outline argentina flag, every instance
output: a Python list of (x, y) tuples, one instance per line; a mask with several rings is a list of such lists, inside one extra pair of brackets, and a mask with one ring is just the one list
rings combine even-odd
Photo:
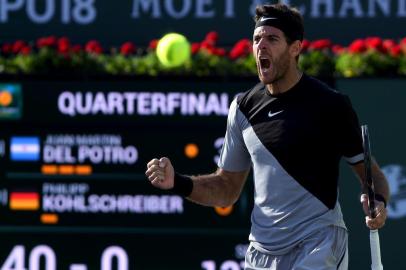
[(11, 161), (38, 161), (40, 157), (40, 145), (39, 138), (37, 137), (11, 137), (10, 148)]

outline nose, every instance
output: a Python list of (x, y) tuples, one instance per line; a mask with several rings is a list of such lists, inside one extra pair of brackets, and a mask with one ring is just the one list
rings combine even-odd
[(257, 46), (259, 50), (265, 50), (266, 48), (266, 40), (263, 38), (262, 37), (259, 41)]

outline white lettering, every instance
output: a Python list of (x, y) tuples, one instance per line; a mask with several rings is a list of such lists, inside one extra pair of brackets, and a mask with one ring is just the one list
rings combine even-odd
[(75, 6), (74, 4), (73, 12), (73, 16), (76, 22), (80, 24), (88, 24), (94, 21), (97, 15), (96, 10), (94, 6), (95, 0), (74, 0)]
[(188, 95), (187, 93), (183, 93), (182, 95), (181, 93), (181, 114), (183, 115), (187, 115), (188, 113), (188, 104), (189, 102)]
[(145, 12), (152, 8), (152, 17), (155, 18), (161, 18), (160, 6), (159, 5), (159, 0), (134, 0), (133, 2), (132, 17), (135, 18), (140, 18), (140, 9)]
[(85, 115), (90, 113), (92, 106), (92, 102), (93, 94), (89, 92), (85, 94), (85, 100), (83, 100), (82, 95), (83, 94), (78, 92), (75, 96), (76, 100), (77, 108), (78, 113), (81, 114)]
[[(74, 21), (79, 24), (88, 24), (93, 22), (96, 17), (96, 9), (94, 6), (95, 0), (63, 0), (59, 1), (55, 0), (46, 0), (42, 1), (36, 0), (16, 0), (12, 1), (8, 0), (0, 0), (0, 22), (8, 22), (9, 13), (12, 11), (19, 11), (25, 5), (25, 9), (28, 19), (32, 22), (38, 24), (50, 23), (53, 18), (57, 15), (56, 9), (56, 5), (60, 3), (61, 12), (60, 19), (63, 24), (70, 24), (73, 16)], [(39, 6), (42, 10), (37, 10)]]
[(151, 98), (151, 94), (146, 92), (144, 93), (139, 93), (138, 95), (137, 104), (138, 110), (138, 114), (143, 115), (150, 115), (151, 113), (151, 106), (150, 102)]
[(51, 212), (62, 213), (66, 212), (79, 213), (121, 213), (154, 214), (180, 214), (184, 212), (183, 203), (183, 199), (179, 196), (159, 195), (120, 195), (100, 194), (102, 195), (90, 194), (89, 196), (81, 195), (57, 194), (44, 194), (42, 197), (43, 212)]
[(225, 11), (224, 16), (227, 18), (233, 18), (235, 17), (234, 4), (234, 0), (225, 0)]
[[(176, 19), (180, 19), (185, 17), (190, 12), (191, 8), (191, 0), (182, 0), (183, 6), (182, 4), (182, 8), (180, 11), (176, 11), (174, 7), (174, 0), (166, 0), (165, 2), (164, 0), (166, 10), (168, 14), (172, 17)], [(177, 0), (176, 2), (180, 2), (181, 1)]]
[(120, 146), (92, 146), (80, 145), (78, 148), (78, 162), (81, 163), (90, 162), (93, 164), (98, 164), (102, 163), (107, 164), (134, 164), (138, 159), (138, 152), (135, 146), (128, 146), (124, 147)]
[(125, 93), (123, 94), (125, 101), (126, 99), (126, 109), (128, 114), (133, 114), (134, 112), (134, 106), (135, 100), (137, 96), (137, 94), (135, 93)]
[(7, 0), (0, 0), (0, 21), (2, 22), (6, 22), (8, 21), (9, 11), (16, 11), (20, 9), (23, 5), (24, 4), (23, 0), (16, 0), (11, 2), (11, 3)]
[(222, 110), (221, 111), (221, 115), (228, 115), (229, 107), (229, 98), (228, 94), (223, 93), (222, 95), (221, 93), (221, 106)]
[(46, 23), (50, 21), (55, 12), (55, 4), (54, 0), (46, 0), (45, 7), (45, 11), (43, 15), (38, 14), (35, 8), (35, 6), (36, 0), (28, 0), (27, 5), (27, 14), (28, 16), (33, 22), (38, 23)]
[(57, 146), (45, 145), (43, 149), (43, 159), (45, 163), (75, 163), (76, 159), (72, 156), (71, 149), (70, 147), (64, 146)]
[(354, 14), (354, 17), (363, 17), (363, 12), (359, 0), (343, 0), (339, 13), (339, 17), (343, 18), (347, 17), (349, 10), (353, 10)]
[(198, 114), (204, 115), (205, 112), (204, 107), (204, 94), (200, 94), (197, 96), (194, 94), (190, 94), (189, 97), (189, 114), (192, 115), (196, 113), (194, 112), (198, 112)]
[(75, 194), (79, 195), (87, 193), (89, 190), (89, 185), (85, 183), (72, 183), (68, 184), (62, 183), (44, 183), (42, 188), (42, 192), (45, 194), (64, 194), (75, 195)]
[(217, 95), (213, 93), (209, 95), (208, 99), (207, 104), (205, 107), (206, 111), (206, 115), (209, 115), (213, 113), (218, 115), (219, 114), (221, 113), (221, 107), (220, 102)]
[(166, 115), (167, 113), (167, 107), (165, 106), (166, 98), (164, 93), (155, 93), (152, 95), (151, 106), (151, 114), (155, 115), (161, 113), (159, 114)]
[(68, 92), (64, 92), (59, 96), (58, 101), (58, 109), (64, 114), (70, 115), (73, 116), (75, 115), (75, 104), (76, 104), (74, 95), (72, 93)]
[[(269, 1), (263, 0), (252, 0), (252, 2), (250, 8), (250, 15), (253, 16), (255, 15), (255, 10), (257, 5), (264, 4), (265, 4)], [(305, 4), (300, 5), (296, 4), (295, 5), (301, 13), (303, 15), (305, 14), (306, 10)], [(290, 5), (290, 0), (282, 0), (278, 2), (280, 2), (284, 4)]]
[(398, 9), (397, 16), (400, 17), (406, 17), (406, 0), (398, 0)]
[(369, 0), (368, 12), (368, 16), (371, 17), (375, 17), (376, 15), (376, 9), (377, 9), (376, 5), (378, 5), (384, 16), (386, 16), (386, 17), (390, 15), (390, 4), (389, 0)]
[(112, 114), (111, 110), (110, 112), (109, 110), (109, 106), (107, 106), (107, 102), (103, 92), (98, 92), (95, 97), (94, 100), (92, 108), (92, 114), (97, 114), (101, 112), (103, 114)]
[(108, 94), (108, 101), (109, 111), (111, 112), (115, 112), (120, 115), (124, 114), (123, 97), (124, 96), (117, 92), (112, 92)]
[[(314, 18), (324, 17), (329, 18), (335, 17), (334, 16), (334, 4), (333, 0), (315, 0), (311, 2), (311, 11), (310, 16)], [(321, 15), (320, 12), (320, 6), (321, 6), (324, 5), (325, 7), (325, 11), (324, 15)]]
[(229, 101), (229, 97), (227, 93), (187, 93), (171, 92), (167, 93), (155, 92), (142, 92), (138, 93), (124, 92), (126, 93), (114, 92), (107, 93), (101, 92), (84, 92), (86, 93), (78, 92), (74, 93), (70, 92), (63, 92), (58, 98), (58, 109), (62, 114), (71, 116), (82, 115), (93, 115), (97, 114), (106, 115), (130, 115), (134, 114), (143, 115), (172, 115), (176, 114), (187, 115), (199, 115), (204, 116), (212, 114), (220, 116), (226, 116), (228, 112)]
[(212, 0), (198, 0), (196, 3), (196, 17), (199, 18), (211, 18), (215, 16), (215, 11), (212, 9), (208, 11), (209, 10), (205, 10), (205, 6), (210, 5), (212, 5)]
[(70, 23), (71, 19), (70, 13), (71, 7), (71, 1), (69, 0), (62, 0), (62, 12), (61, 19), (62, 23), (66, 24)]
[(180, 107), (180, 93), (170, 93), (168, 94), (167, 103), (167, 110), (168, 114), (174, 114), (175, 109)]

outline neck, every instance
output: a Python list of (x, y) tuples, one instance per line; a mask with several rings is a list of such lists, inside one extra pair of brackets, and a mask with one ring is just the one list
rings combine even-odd
[(270, 84), (267, 84), (266, 86), (269, 92), (273, 95), (275, 95), (283, 93), (289, 91), (293, 86), (297, 84), (300, 79), (301, 79), (303, 72), (298, 69), (295, 66), (295, 69), (289, 72), (283, 77), (277, 80), (276, 80)]

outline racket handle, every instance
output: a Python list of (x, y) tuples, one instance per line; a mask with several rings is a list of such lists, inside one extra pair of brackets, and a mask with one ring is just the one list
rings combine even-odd
[(379, 235), (378, 230), (370, 230), (370, 238), (371, 258), (371, 263), (372, 261), (371, 268), (373, 270), (383, 270), (383, 266), (381, 262), (381, 258), (380, 245)]

